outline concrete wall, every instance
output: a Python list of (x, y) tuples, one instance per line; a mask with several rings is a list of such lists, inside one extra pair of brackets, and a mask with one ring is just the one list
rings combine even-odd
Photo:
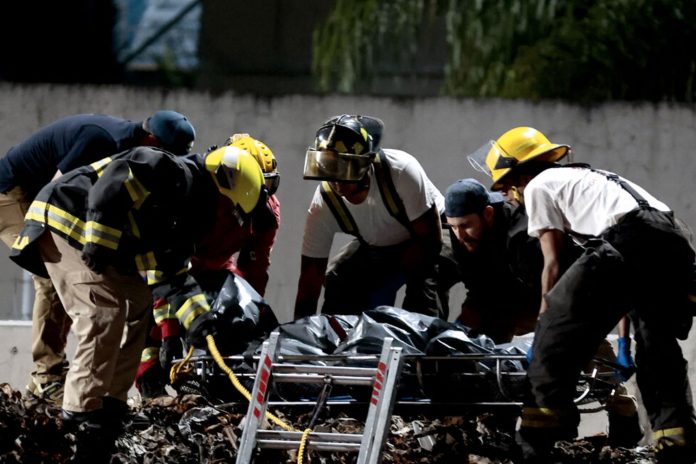
[[(543, 131), (552, 141), (570, 143), (573, 147), (576, 161), (584, 161), (619, 173), (636, 182), (667, 203), (690, 225), (696, 225), (696, 210), (692, 204), (693, 175), (696, 171), (696, 159), (691, 152), (696, 143), (696, 111), (691, 107), (662, 104), (607, 104), (595, 107), (578, 107), (556, 102), (534, 103), (523, 101), (483, 100), (458, 100), (449, 98), (403, 99), (292, 96), (264, 99), (226, 94), (215, 96), (200, 93), (141, 90), (116, 87), (75, 87), (43, 86), (27, 87), (0, 85), (0, 154), (38, 128), (62, 116), (80, 112), (100, 112), (140, 120), (160, 108), (174, 109), (187, 114), (197, 129), (198, 137), (194, 150), (203, 150), (211, 144), (219, 143), (235, 132), (248, 132), (266, 142), (278, 157), (282, 178), (278, 196), (282, 204), (283, 223), (274, 252), (267, 298), (282, 322), (291, 319), (298, 273), (305, 213), (316, 183), (301, 180), (304, 155), (318, 125), (332, 115), (343, 113), (362, 113), (381, 117), (387, 125), (382, 145), (406, 150), (418, 158), (435, 184), (442, 190), (458, 178), (474, 176), (487, 183), (485, 177), (471, 168), (465, 157), (487, 141), (518, 125), (531, 125)], [(17, 318), (16, 295), (21, 288), (21, 275), (11, 261), (1, 258), (0, 266), (0, 318)], [(693, 337), (686, 344), (687, 358), (696, 364), (696, 344)], [(3, 344), (0, 365), (10, 348)]]

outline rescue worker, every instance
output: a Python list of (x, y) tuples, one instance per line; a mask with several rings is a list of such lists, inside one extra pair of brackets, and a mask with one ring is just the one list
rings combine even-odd
[(443, 308), (448, 300), (447, 292), (455, 283), (462, 282), (467, 292), (457, 321), (470, 328), (472, 335), (484, 334), (497, 343), (507, 343), (516, 335), (521, 335), (533, 331), (537, 313), (539, 297), (536, 293), (536, 286), (530, 284), (541, 269), (541, 256), (537, 240), (529, 238), (526, 232), (526, 218), (524, 208), (504, 199), (500, 193), (488, 192), (482, 184), (474, 179), (461, 179), (449, 186), (445, 194), (445, 214), (446, 222), (443, 226), (443, 246), (438, 265), (438, 286)]
[[(445, 302), (447, 290), (455, 283), (462, 281), (468, 291), (457, 321), (470, 329), (469, 334), (473, 336), (484, 334), (498, 344), (511, 342), (515, 335), (523, 335), (534, 331), (541, 301), (540, 278), (543, 266), (543, 258), (538, 239), (527, 234), (527, 219), (525, 207), (514, 198), (507, 200), (498, 192), (490, 192), (478, 181), (472, 178), (459, 180), (448, 187), (445, 194), (445, 213), (448, 230), (443, 236), (443, 248), (438, 267), (438, 283)], [(621, 366), (616, 370), (615, 393), (608, 398), (605, 406), (609, 421), (609, 443), (614, 446), (633, 447), (643, 437), (635, 397), (629, 395), (620, 381), (627, 381), (636, 369), (626, 343), (615, 355), (608, 340), (604, 340), (595, 356)], [(560, 271), (567, 269), (583, 252), (568, 235), (564, 240)], [(628, 323), (619, 323), (619, 340), (629, 339)], [(591, 363), (585, 370), (590, 371), (594, 368), (611, 372), (611, 368), (604, 364)]]
[[(687, 295), (695, 255), (687, 237), (668, 206), (637, 185), (613, 173), (595, 169), (585, 164), (558, 165), (558, 161), (569, 155), (570, 145), (552, 143), (539, 131), (530, 127), (518, 127), (510, 130), (470, 157), (471, 161), (491, 175), (494, 189), (509, 192), (514, 188), (521, 194), (528, 213), (528, 234), (539, 239), (544, 259), (541, 281), (543, 295), (528, 374), (532, 392), (524, 405), (518, 439), (526, 458), (547, 459), (555, 440), (575, 438), (579, 417), (573, 398), (580, 370), (592, 357), (600, 343), (621, 318), (628, 313), (635, 328), (637, 381), (652, 428), (658, 459), (662, 462), (693, 462), (696, 451), (696, 422), (685, 360), (677, 340), (687, 338), (693, 319)], [(584, 241), (585, 251), (559, 279), (559, 258), (566, 233)]]
[[(44, 127), (19, 144), (12, 147), (0, 161), (0, 238), (10, 248), (24, 225), (24, 217), (30, 204), (41, 188), (60, 175), (103, 158), (137, 146), (149, 146), (162, 147), (175, 154), (182, 155), (188, 152), (195, 138), (195, 130), (185, 116), (173, 111), (158, 111), (144, 121), (136, 122), (111, 116), (94, 114), (83, 114), (68, 116)], [(28, 393), (60, 405), (67, 366), (65, 350), (70, 321), (50, 281), (40, 276), (32, 275), (35, 291), (32, 315), (32, 355), (34, 367), (27, 389)]]
[[(229, 213), (228, 201), (224, 196), (217, 199), (214, 227), (201, 239), (192, 257), (190, 272), (201, 286), (217, 289), (224, 282), (228, 271), (240, 275), (262, 298), (265, 292), (271, 260), (271, 253), (280, 225), (280, 204), (276, 194), (280, 179), (277, 162), (271, 149), (265, 144), (247, 134), (235, 134), (227, 140), (226, 145), (244, 150), (253, 156), (262, 169), (265, 185), (262, 194), (266, 199), (265, 204), (258, 207), (242, 223)], [(136, 378), (136, 386), (145, 399), (164, 395), (172, 361), (183, 354), (181, 327), (175, 313), (170, 311), (165, 299), (156, 299), (154, 309), (155, 323), (150, 331), (146, 347), (141, 354), (141, 361)], [(204, 155), (192, 154), (188, 158), (202, 160)]]
[(50, 183), (40, 191), (28, 211), (25, 225), (13, 247), (12, 259), (29, 271), (50, 278), (73, 323), (77, 346), (67, 377), (63, 405), (63, 418), (68, 423), (93, 432), (93, 436), (78, 441), (78, 461), (101, 463), (110, 451), (121, 417), (126, 410), (126, 395), (134, 379), (152, 306), (152, 294), (141, 274), (150, 270), (158, 276), (154, 289), (165, 299), (187, 332), (187, 340), (195, 346), (206, 347), (205, 336), (214, 333), (215, 317), (195, 280), (186, 272), (195, 244), (213, 227), (218, 196), (229, 199), (229, 214), (241, 220), (255, 208), (260, 197), (263, 176), (258, 164), (251, 155), (235, 147), (224, 147), (208, 154), (204, 160), (180, 158), (157, 148), (138, 147), (75, 170)]
[[(316, 190), (308, 211), (303, 239), (301, 267), (294, 313), (295, 319), (316, 314), (321, 289), (324, 284), (324, 302), (320, 312), (331, 314), (357, 314), (380, 305), (394, 305), (397, 291), (406, 283), (406, 294), (402, 305), (404, 309), (434, 316), (440, 315), (435, 278), (435, 264), (441, 245), (440, 215), (444, 200), (416, 159), (404, 151), (380, 148), (383, 125), (381, 120), (369, 116), (341, 115), (330, 119), (318, 129), (314, 144), (306, 153), (304, 179), (322, 180)], [(328, 262), (334, 236), (339, 231), (356, 237)]]

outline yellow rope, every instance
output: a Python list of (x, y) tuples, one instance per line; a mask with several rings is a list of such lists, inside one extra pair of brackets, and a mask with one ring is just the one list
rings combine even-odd
[(298, 457), (297, 462), (298, 464), (302, 464), (306, 446), (310, 434), (312, 430), (311, 428), (306, 428), (303, 432), (298, 452)]
[[(208, 344), (208, 348), (216, 363), (228, 376), (228, 377), (237, 390), (249, 401), (251, 401), (251, 394), (239, 381), (237, 377), (234, 373), (225, 363), (222, 356), (218, 350), (212, 335), (209, 335), (205, 337)], [(266, 410), (266, 417), (280, 427), (288, 431), (296, 431), (293, 427), (287, 424), (279, 418)]]
[(185, 368), (185, 366), (191, 358), (195, 347), (191, 346), (185, 358), (181, 361), (172, 364), (170, 371), (170, 384), (174, 385), (180, 373), (190, 371), (190, 368)]

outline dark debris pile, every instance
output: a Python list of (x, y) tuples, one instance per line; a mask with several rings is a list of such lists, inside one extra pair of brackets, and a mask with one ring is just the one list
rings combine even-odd
[[(211, 405), (201, 396), (190, 395), (181, 397), (164, 397), (134, 406), (123, 431), (117, 441), (117, 451), (111, 463), (227, 463), (235, 461), (237, 444), (241, 433), (240, 425), (246, 411), (246, 405)], [(516, 454), (513, 435), (491, 415), (483, 414), (470, 417), (456, 416), (431, 417), (417, 416), (394, 416), (383, 461), (396, 464), (419, 463), (514, 463)], [(66, 463), (71, 459), (78, 436), (67, 431), (60, 417), (60, 411), (40, 401), (26, 398), (6, 384), (0, 384), (0, 463)], [(627, 449), (605, 447), (606, 437), (601, 435), (571, 442), (560, 442), (556, 448), (556, 462), (571, 463), (593, 462), (618, 463), (653, 463), (652, 454), (647, 448)], [(360, 433), (363, 424), (344, 413), (330, 411), (314, 430), (327, 432)], [(297, 461), (296, 451), (264, 450), (254, 462), (261, 463), (288, 463)], [(340, 453), (312, 453), (304, 462), (325, 463), (353, 463), (355, 455)], [(309, 420), (308, 411), (273, 411), (298, 429), (304, 428)]]

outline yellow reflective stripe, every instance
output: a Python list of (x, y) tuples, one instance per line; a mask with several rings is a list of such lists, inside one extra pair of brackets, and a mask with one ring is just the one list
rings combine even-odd
[(554, 428), (562, 426), (561, 419), (561, 414), (559, 411), (547, 408), (542, 408), (524, 407), (522, 412), (521, 421), (521, 426), (529, 428)]
[(337, 195), (331, 188), (328, 182), (325, 181), (321, 182), (321, 188), (326, 192), (325, 198), (329, 198), (331, 209), (337, 214), (347, 233), (355, 233), (355, 228), (352, 221), (348, 216), (345, 210), (345, 205), (341, 203)]
[(157, 263), (154, 252), (150, 251), (143, 254), (138, 254), (135, 258), (137, 270), (145, 272), (151, 270), (156, 269)]
[[(394, 216), (400, 212), (391, 190), (387, 184), (386, 180), (384, 178), (384, 173), (380, 171), (380, 178), (379, 187), (383, 194), (383, 197), (390, 212)], [(375, 157), (375, 162), (380, 165), (381, 170), (381, 158), (378, 152)]]
[(149, 285), (153, 285), (161, 282), (166, 279), (165, 278), (164, 273), (161, 271), (151, 270), (147, 270), (146, 274), (147, 278), (147, 284)]
[(48, 204), (44, 202), (40, 201), (33, 201), (30, 205), (27, 212), (25, 219), (32, 219), (41, 223), (45, 223), (46, 212), (48, 208)]
[(23, 250), (27, 245), (30, 241), (28, 236), (23, 235), (19, 235), (12, 246), (13, 249), (19, 250)]
[(94, 169), (98, 176), (99, 178), (103, 174), (104, 168), (112, 161), (112, 157), (107, 157), (103, 159), (90, 164), (90, 166)]
[(141, 238), (141, 236), (139, 228), (137, 224), (133, 215), (132, 211), (128, 211), (128, 218), (130, 226), (130, 229), (134, 237), (139, 238)]
[[(142, 269), (146, 271), (147, 281), (148, 285), (152, 285), (160, 283), (164, 281), (171, 276), (165, 274), (161, 271), (150, 268), (148, 269)], [(187, 273), (190, 269), (190, 262), (188, 265), (182, 268), (175, 273), (176, 276)]]
[(158, 324), (163, 321), (167, 319), (174, 319), (176, 316), (171, 310), (170, 304), (166, 304), (153, 310), (153, 315), (156, 323)]
[(122, 234), (122, 232), (116, 229), (99, 223), (94, 221), (87, 221), (85, 229), (85, 241), (89, 243), (93, 243), (115, 250), (118, 248), (118, 244)]
[(141, 363), (149, 361), (153, 359), (157, 359), (159, 356), (159, 348), (153, 347), (148, 347), (142, 350), (140, 361)]
[(209, 306), (204, 295), (202, 294), (198, 294), (186, 300), (186, 301), (176, 312), (177, 317), (184, 327), (186, 329), (188, 329), (193, 320), (202, 314), (209, 311)]
[(688, 297), (691, 302), (696, 303), (696, 295), (692, 294), (689, 294)]
[(137, 178), (136, 179), (129, 167), (129, 173), (128, 177), (125, 181), (124, 184), (128, 192), (130, 197), (134, 204), (134, 209), (139, 209), (150, 194), (150, 193)]
[(120, 238), (122, 233), (116, 229), (90, 220), (86, 223), (76, 216), (56, 206), (39, 201), (34, 201), (30, 206), (25, 219), (45, 223), (52, 228), (62, 233), (83, 245), (88, 242), (94, 243), (112, 249), (117, 249)]
[(674, 445), (679, 446), (686, 446), (685, 429), (682, 427), (675, 427), (677, 428), (659, 429), (654, 431), (652, 435), (653, 440), (660, 442), (657, 446), (670, 446)]
[(31, 205), (25, 217), (25, 220), (34, 220), (45, 224), (84, 245), (85, 241), (85, 225), (83, 221), (77, 217), (55, 206), (39, 201), (34, 201)]

